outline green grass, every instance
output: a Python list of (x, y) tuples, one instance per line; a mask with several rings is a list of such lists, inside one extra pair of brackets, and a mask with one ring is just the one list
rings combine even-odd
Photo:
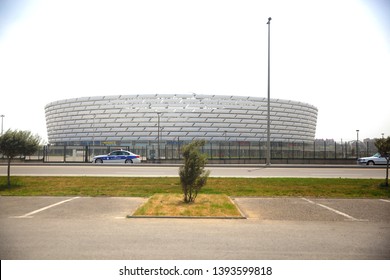
[[(224, 194), (230, 196), (261, 196), (265, 197), (288, 196), (324, 197), (335, 198), (390, 198), (390, 189), (381, 186), (384, 180), (380, 179), (352, 179), (330, 178), (209, 178), (206, 186), (202, 188), (201, 193), (206, 194)], [(5, 176), (0, 176), (0, 195), (9, 196), (117, 196), (149, 197), (157, 193), (164, 193), (168, 194), (181, 193), (179, 178), (165, 177), (154, 178), (114, 177), (36, 177), (12, 176), (11, 181), (11, 188), (6, 187), (7, 181)]]
[(241, 215), (237, 208), (226, 195), (208, 194), (198, 194), (194, 203), (184, 203), (182, 194), (154, 194), (147, 202), (137, 209), (135, 213), (131, 216), (168, 216), (181, 217), (185, 216), (196, 217), (241, 217)]

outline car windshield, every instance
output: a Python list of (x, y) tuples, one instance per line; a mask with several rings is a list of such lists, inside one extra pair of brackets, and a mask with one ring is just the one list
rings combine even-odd
[(377, 153), (375, 154), (371, 157), (375, 157), (379, 158), (381, 156), (380, 153)]

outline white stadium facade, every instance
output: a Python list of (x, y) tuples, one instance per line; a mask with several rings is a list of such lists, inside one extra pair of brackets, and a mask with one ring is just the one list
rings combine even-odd
[[(267, 98), (231, 96), (190, 94), (152, 94), (148, 95), (97, 96), (60, 100), (46, 105), (45, 111), (49, 143), (53, 145), (103, 145), (107, 143), (114, 143), (118, 145), (130, 145), (135, 142), (176, 141), (190, 141), (196, 139), (203, 139), (210, 142), (222, 141), (253, 142), (266, 141), (267, 135)], [(272, 141), (314, 141), (317, 121), (317, 108), (309, 104), (290, 100), (270, 99), (271, 115), (270, 136)]]

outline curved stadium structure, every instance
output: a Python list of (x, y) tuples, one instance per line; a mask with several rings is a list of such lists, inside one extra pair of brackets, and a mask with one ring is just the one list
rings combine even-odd
[[(94, 96), (56, 101), (46, 105), (45, 110), (49, 143), (54, 144), (66, 144), (70, 145), (87, 144), (102, 144), (109, 142), (125, 145), (134, 141), (166, 141), (189, 141), (195, 139), (203, 139), (207, 141), (265, 141), (267, 136), (267, 98), (189, 94), (155, 94), (145, 95)], [(313, 141), (315, 136), (317, 117), (317, 108), (309, 104), (289, 100), (271, 99), (271, 141)]]

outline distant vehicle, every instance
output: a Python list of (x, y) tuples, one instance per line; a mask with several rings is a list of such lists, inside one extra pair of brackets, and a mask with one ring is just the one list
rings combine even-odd
[(380, 153), (377, 153), (372, 156), (368, 157), (364, 157), (360, 158), (357, 160), (358, 164), (367, 165), (372, 165), (387, 164), (387, 162), (386, 158), (380, 155)]
[(92, 162), (93, 163), (100, 164), (107, 163), (111, 164), (115, 164), (119, 163), (126, 164), (140, 163), (141, 161), (140, 156), (128, 151), (122, 150), (117, 150), (113, 151), (107, 155), (102, 155), (94, 156)]

